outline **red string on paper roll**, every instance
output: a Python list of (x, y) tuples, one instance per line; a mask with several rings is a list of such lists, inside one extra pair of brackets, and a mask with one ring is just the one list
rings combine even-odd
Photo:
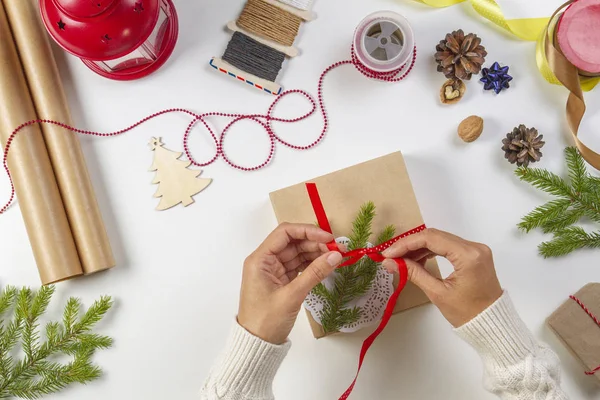
[[(570, 299), (571, 299), (577, 303), (592, 319), (600, 328), (600, 319), (597, 318), (585, 305), (582, 301), (575, 296), (571, 294)], [(594, 369), (590, 371), (586, 371), (585, 374), (590, 376), (595, 374), (600, 371), (600, 365)]]
[[(199, 114), (189, 110), (180, 108), (167, 109), (154, 113), (123, 129), (112, 132), (104, 133), (80, 129), (58, 121), (43, 119), (32, 120), (24, 123), (16, 128), (11, 134), (6, 143), (3, 154), (3, 167), (9, 179), (11, 187), (11, 193), (9, 199), (0, 210), (0, 214), (4, 214), (14, 200), (15, 194), (14, 184), (8, 165), (8, 156), (15, 137), (26, 127), (36, 124), (47, 124), (56, 125), (79, 134), (102, 137), (109, 137), (121, 135), (158, 116), (171, 113), (184, 113), (193, 117), (187, 128), (183, 137), (183, 146), (186, 155), (193, 165), (203, 167), (213, 163), (220, 157), (232, 167), (244, 171), (253, 171), (264, 167), (269, 164), (273, 157), (275, 148), (275, 142), (277, 141), (288, 147), (298, 150), (305, 150), (316, 146), (324, 137), (329, 125), (328, 117), (323, 98), (323, 84), (325, 76), (334, 69), (343, 65), (352, 64), (363, 75), (369, 78), (389, 82), (397, 82), (405, 78), (412, 69), (416, 60), (417, 50), (415, 46), (410, 62), (393, 71), (383, 73), (374, 71), (366, 67), (359, 61), (353, 45), (351, 51), (351, 59), (334, 63), (323, 71), (318, 82), (318, 105), (321, 112), (324, 124), (320, 135), (311, 143), (307, 145), (295, 145), (284, 140), (276, 134), (272, 126), (272, 122), (292, 123), (301, 121), (314, 114), (317, 108), (317, 103), (309, 92), (297, 89), (286, 91), (280, 94), (269, 107), (267, 114), (247, 114), (212, 112)], [(270, 148), (268, 156), (262, 163), (249, 167), (242, 166), (233, 162), (226, 154), (224, 148), (224, 141), (226, 134), (234, 124), (243, 120), (251, 120), (262, 126), (266, 131), (270, 141)], [(188, 140), (193, 128), (200, 120), (215, 143), (215, 154), (211, 159), (205, 162), (197, 161), (193, 156), (189, 147)], [(305, 97), (312, 105), (311, 110), (297, 118), (279, 118), (272, 115), (275, 107), (283, 98), (292, 94), (299, 94)], [(213, 116), (231, 118), (232, 120), (221, 133), (219, 137), (206, 121), (206, 118)]]
[[(338, 400), (343, 400), (347, 399), (353, 390), (355, 385), (367, 352), (377, 338), (382, 332), (387, 325), (392, 315), (398, 299), (408, 281), (408, 271), (406, 263), (401, 257), (393, 260), (397, 263), (399, 271), (399, 281), (398, 286), (388, 301), (381, 322), (373, 333), (364, 341), (360, 351), (358, 369), (355, 377), (352, 383)], [(352, 265), (359, 261), (362, 257), (366, 256), (377, 262), (382, 262), (386, 258), (380, 253), (402, 238), (422, 231), (427, 228), (424, 224), (418, 227), (397, 236), (392, 239), (377, 246), (370, 248), (355, 249), (348, 252), (342, 252), (334, 240), (326, 246), (332, 251), (339, 251), (346, 260), (337, 268), (341, 268)], [(325, 231), (332, 233), (332, 231), (315, 183), (307, 183), (306, 188), (319, 225)]]

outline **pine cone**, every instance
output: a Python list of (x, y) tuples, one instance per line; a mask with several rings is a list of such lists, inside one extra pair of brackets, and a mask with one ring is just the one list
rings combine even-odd
[(447, 78), (454, 79), (470, 80), (473, 74), (478, 75), (487, 55), (485, 47), (481, 45), (481, 39), (475, 34), (471, 33), (465, 36), (463, 30), (460, 29), (447, 34), (445, 38), (436, 47), (435, 59), (438, 64), (437, 70), (444, 73)]
[(543, 135), (538, 135), (538, 131), (534, 128), (528, 128), (521, 124), (517, 127), (502, 140), (503, 145), (502, 148), (505, 152), (505, 157), (512, 165), (516, 162), (518, 166), (526, 166), (530, 163), (536, 162), (540, 160), (542, 156), (540, 149), (544, 146)]

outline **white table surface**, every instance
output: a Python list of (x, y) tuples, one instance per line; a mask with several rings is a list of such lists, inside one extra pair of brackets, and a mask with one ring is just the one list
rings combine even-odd
[[(323, 143), (310, 151), (295, 151), (279, 145), (272, 165), (258, 172), (245, 173), (232, 169), (221, 160), (203, 170), (215, 182), (188, 207), (157, 213), (149, 169), (153, 156), (146, 144), (152, 136), (162, 136), (167, 148), (181, 151), (187, 116), (165, 116), (117, 139), (82, 138), (82, 143), (118, 264), (112, 271), (59, 284), (49, 315), (57, 317), (67, 296), (80, 296), (87, 306), (102, 293), (114, 296), (117, 306), (97, 329), (115, 338), (115, 347), (95, 357), (106, 376), (86, 387), (75, 387), (49, 398), (70, 400), (193, 399), (225, 341), (236, 311), (243, 260), (276, 225), (268, 196), (271, 191), (398, 150), (403, 151), (426, 224), (491, 245), (501, 282), (510, 292), (522, 316), (537, 337), (551, 344), (563, 363), (564, 389), (576, 400), (600, 399), (600, 389), (544, 325), (544, 320), (570, 294), (599, 277), (598, 252), (582, 251), (562, 259), (543, 260), (535, 248), (545, 237), (540, 233), (522, 235), (515, 227), (522, 215), (549, 198), (513, 177), (514, 168), (503, 159), (500, 139), (518, 123), (537, 127), (547, 141), (541, 166), (563, 173), (563, 148), (570, 143), (563, 110), (568, 91), (546, 83), (536, 70), (533, 44), (516, 40), (482, 20), (465, 4), (438, 11), (409, 1), (318, 0), (314, 5), (319, 19), (304, 26), (297, 44), (303, 54), (286, 65), (278, 80), (287, 88), (304, 88), (316, 94), (316, 80), (325, 66), (347, 57), (353, 32), (360, 19), (372, 12), (388, 8), (403, 14), (412, 22), (420, 51), (416, 66), (409, 79), (396, 85), (367, 81), (350, 66), (332, 72), (325, 82), (325, 97), (332, 125)], [(221, 55), (230, 37), (222, 27), (239, 13), (243, 1), (178, 1), (180, 39), (170, 62), (148, 79), (128, 83), (109, 81), (92, 73), (77, 59), (56, 50), (76, 125), (100, 131), (118, 130), (152, 112), (168, 107), (184, 107), (199, 111), (264, 113), (273, 99), (216, 73), (207, 64), (212, 55)], [(481, 400), (494, 399), (481, 386), (482, 369), (477, 355), (458, 339), (434, 306), (426, 306), (395, 316), (369, 353), (354, 394), (355, 399), (430, 399)], [(302, 314), (291, 336), (294, 344), (277, 377), (274, 390), (279, 400), (336, 399), (353, 379), (363, 333), (315, 341)], [(509, 64), (514, 87), (498, 96), (484, 91), (476, 79), (468, 83), (467, 97), (457, 105), (446, 107), (439, 104), (438, 91), (445, 78), (435, 71), (434, 46), (449, 31), (459, 28), (480, 34), (489, 53), (488, 60)], [(39, 285), (38, 275), (18, 206), (0, 218), (0, 285)], [(265, 133), (247, 121), (234, 128), (228, 139), (228, 151), (235, 160), (248, 164), (261, 160), (268, 148)], [(582, 139), (599, 152), (600, 89), (585, 96), (590, 106), (581, 130)], [(457, 123), (472, 113), (485, 118), (485, 131), (478, 141), (465, 145), (456, 136)], [(277, 125), (278, 133), (306, 144), (321, 130), (322, 121), (316, 117), (294, 126)], [(563, 1), (539, 2), (548, 11), (535, 15), (536, 7), (505, 1), (501, 4), (529, 16), (545, 16)], [(199, 160), (213, 151), (205, 132), (196, 131), (191, 144)], [(286, 99), (277, 110), (282, 115), (296, 115), (307, 106), (299, 99)], [(0, 198), (8, 196), (7, 180), (0, 179)], [(227, 121), (219, 118), (215, 123), (221, 130)], [(440, 262), (445, 274), (449, 264)]]

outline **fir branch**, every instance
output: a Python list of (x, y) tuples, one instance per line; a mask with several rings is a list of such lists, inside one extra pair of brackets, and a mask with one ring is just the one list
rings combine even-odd
[(388, 241), (394, 238), (396, 233), (396, 229), (394, 225), (387, 225), (378, 237), (376, 245), (379, 245)]
[(596, 249), (600, 247), (600, 231), (591, 233), (587, 233), (582, 227), (573, 226), (564, 229), (555, 233), (553, 240), (540, 244), (539, 248), (540, 254), (546, 258), (563, 256), (579, 249), (586, 248)]
[[(0, 295), (0, 317), (13, 305), (17, 291), (15, 287), (7, 286)], [(2, 320), (0, 320), (0, 339), (2, 336), (5, 328)], [(2, 344), (0, 341), (0, 363), (2, 362), (2, 356), (1, 349)], [(1, 375), (2, 370), (0, 364), (0, 373)]]
[(588, 193), (594, 194), (598, 196), (597, 199), (600, 199), (600, 178), (594, 177), (592, 176), (588, 176), (584, 183), (584, 191)]
[[(55, 322), (47, 323), (44, 330), (46, 339), (43, 343), (40, 339), (38, 320), (46, 311), (54, 291), (53, 286), (41, 288), (35, 295), (29, 288), (24, 288), (11, 294), (16, 300), (13, 320), (0, 336), (0, 399), (15, 397), (30, 399), (36, 399), (48, 394), (56, 392), (73, 383), (86, 383), (99, 377), (102, 371), (90, 361), (95, 350), (109, 348), (112, 344), (112, 338), (89, 332), (102, 318), (113, 304), (109, 297), (103, 297), (94, 303), (79, 320), (78, 315), (81, 301), (70, 298), (65, 307), (62, 324)], [(48, 361), (48, 358), (60, 353), (73, 356), (72, 361), (65, 365)], [(8, 355), (20, 338), (24, 357), (15, 361)]]
[(576, 200), (581, 206), (584, 213), (588, 218), (595, 222), (600, 222), (600, 195), (595, 193), (581, 192), (583, 193), (578, 193)]
[(54, 286), (43, 286), (34, 296), (30, 289), (22, 289), (27, 295), (30, 304), (24, 324), (22, 343), (23, 350), (27, 358), (30, 359), (34, 358), (35, 354), (38, 350), (39, 335), (37, 331), (39, 318), (46, 310), (54, 292)]
[(81, 301), (77, 298), (71, 297), (67, 302), (63, 314), (63, 326), (67, 332), (72, 332), (74, 328), (75, 323), (78, 316), (79, 310), (81, 307)]
[(31, 307), (30, 311), (30, 315), (31, 319), (36, 320), (42, 315), (46, 312), (47, 308), (55, 290), (54, 286), (43, 286), (35, 295), (33, 298)]
[(312, 293), (318, 297), (323, 301), (331, 301), (330, 293), (327, 289), (323, 283), (319, 283), (318, 285), (313, 288)]
[(565, 212), (572, 204), (569, 199), (561, 199), (557, 200), (554, 200), (536, 208), (527, 215), (523, 217), (522, 222), (518, 224), (519, 229), (527, 232), (545, 225), (549, 224)]
[[(30, 292), (23, 290), (14, 292), (15, 304), (14, 317), (12, 320), (3, 331), (0, 337), (0, 365), (2, 366), (0, 386), (1, 389), (1, 383), (9, 378), (10, 372), (13, 366), (13, 358), (10, 354), (11, 351), (19, 341), (21, 337), (25, 319), (27, 315), (28, 301)], [(0, 398), (2, 398), (2, 391), (0, 388)]]
[[(320, 298), (324, 304), (321, 316), (321, 325), (326, 333), (337, 332), (341, 327), (354, 323), (360, 319), (362, 311), (359, 307), (347, 307), (350, 302), (365, 295), (371, 288), (376, 278), (378, 264), (368, 257), (364, 257), (355, 264), (336, 270), (334, 274), (334, 282), (330, 291), (321, 283), (314, 288), (312, 293)], [(353, 224), (353, 229), (349, 239), (348, 250), (366, 247), (372, 232), (372, 223), (375, 216), (375, 205), (371, 202), (367, 202), (361, 207)], [(395, 227), (388, 226), (378, 235), (377, 244), (390, 240), (395, 234)]]
[(355, 264), (354, 268), (355, 270), (353, 276), (353, 284), (345, 291), (345, 298), (349, 301), (360, 297), (366, 294), (371, 288), (377, 273), (377, 264), (368, 257), (364, 257)]
[(569, 182), (546, 170), (521, 167), (516, 170), (516, 175), (522, 180), (531, 184), (535, 187), (559, 198), (538, 207), (524, 217), (517, 227), (527, 232), (540, 227), (544, 233), (554, 233), (554, 239), (539, 246), (540, 254), (546, 257), (553, 257), (565, 255), (580, 248), (598, 248), (599, 233), (588, 234), (582, 228), (575, 226), (583, 217), (600, 224), (600, 178), (592, 176), (587, 172), (585, 162), (576, 148), (566, 148), (565, 153), (566, 162), (568, 167)]
[(110, 337), (91, 333), (86, 334), (80, 334), (78, 338), (80, 343), (85, 343), (85, 345), (94, 349), (107, 349), (111, 347), (114, 341)]
[(542, 231), (545, 233), (553, 233), (559, 231), (572, 225), (578, 222), (585, 214), (585, 210), (578, 207), (577, 207), (567, 210), (561, 214), (556, 216), (553, 220), (548, 220), (541, 224)]
[(99, 300), (95, 301), (93, 304), (83, 316), (79, 322), (75, 324), (74, 329), (75, 331), (83, 333), (83, 332), (87, 332), (97, 323), (101, 320), (112, 306), (112, 301), (110, 297), (106, 296), (102, 296)]
[(565, 149), (565, 155), (568, 168), (569, 172), (569, 176), (571, 184), (575, 192), (579, 193), (583, 191), (586, 178), (587, 174), (585, 163), (583, 159), (580, 155), (577, 149), (573, 147), (569, 147)]
[(7, 286), (3, 291), (0, 297), (0, 317), (13, 305), (17, 292), (17, 288), (11, 286)]
[(566, 198), (571, 198), (573, 194), (569, 185), (561, 178), (555, 174), (543, 169), (523, 167), (520, 167), (515, 170), (515, 173), (521, 180), (529, 183), (533, 186), (550, 194)]
[(375, 206), (373, 202), (368, 202), (362, 205), (356, 218), (353, 223), (353, 229), (351, 234), (349, 237), (350, 241), (348, 246), (349, 250), (366, 247), (368, 240), (372, 234), (371, 230), (372, 222), (375, 216)]
[(339, 327), (340, 326), (348, 325), (357, 321), (358, 321), (362, 313), (362, 311), (358, 307), (354, 307), (341, 310), (338, 318)]

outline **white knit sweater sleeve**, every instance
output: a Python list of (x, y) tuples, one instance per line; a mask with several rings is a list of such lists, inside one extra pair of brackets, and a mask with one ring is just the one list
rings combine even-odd
[(560, 366), (558, 356), (547, 347), (538, 343), (519, 316), (508, 294), (505, 292), (502, 297), (480, 315), (462, 327), (456, 329), (456, 333), (476, 350), (480, 355), (484, 364), (484, 385), (487, 390), (497, 395), (503, 400), (565, 400), (569, 397), (560, 389)]
[[(505, 400), (567, 400), (568, 398), (560, 387), (560, 372), (558, 357), (545, 346), (538, 344), (517, 313), (506, 292), (500, 299), (473, 320), (456, 330), (457, 334), (478, 351), (482, 358), (485, 368), (485, 377), (484, 384), (486, 389)], [(270, 344), (252, 335), (236, 323), (233, 328), (229, 341), (220, 359), (212, 370), (201, 391), (201, 400), (274, 400), (272, 389), (273, 379), (291, 344), (288, 342), (279, 346)]]
[(248, 332), (236, 322), (232, 330), (230, 338), (224, 351), (212, 370), (201, 391), (200, 399), (205, 400), (270, 400), (274, 399), (272, 388), (274, 377), (281, 363), (287, 354), (291, 345), (289, 341), (282, 345), (274, 345), (266, 342)]

